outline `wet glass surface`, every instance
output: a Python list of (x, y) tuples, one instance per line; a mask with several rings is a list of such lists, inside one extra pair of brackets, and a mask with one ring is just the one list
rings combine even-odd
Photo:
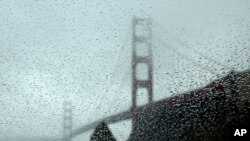
[[(232, 90), (240, 96), (238, 101), (249, 102), (250, 36), (250, 1), (218, 0), (201, 1), (191, 0), (187, 1), (183, 0), (174, 1), (132, 0), (123, 1), (119, 0), (85, 0), (65, 1), (55, 0), (28, 0), (24, 1), (12, 0), (0, 0), (0, 141), (21, 141), (60, 140), (64, 135), (64, 117), (68, 117), (67, 124), (72, 125), (72, 133), (86, 127), (86, 132), (77, 135), (72, 140), (76, 141), (89, 140), (94, 132), (94, 128), (104, 120), (109, 121), (108, 127), (117, 140), (126, 140), (130, 137), (132, 130), (132, 114), (125, 112), (130, 112), (133, 104), (132, 99), (133, 77), (132, 73), (133, 57), (132, 51), (134, 42), (133, 32), (138, 36), (147, 36), (152, 32), (152, 37), (148, 40), (152, 49), (152, 59), (150, 63), (139, 64), (136, 69), (136, 79), (148, 80), (152, 76), (152, 84), (153, 104), (180, 94), (184, 94), (208, 86), (212, 81), (216, 84), (203, 90), (199, 96), (208, 94), (222, 93), (217, 84), (218, 80), (227, 93)], [(184, 106), (185, 108), (175, 109), (179, 103), (174, 103), (175, 107), (156, 108), (151, 111), (145, 110), (141, 111), (149, 121), (153, 121), (152, 117), (162, 117), (167, 120), (163, 115), (171, 112), (174, 117), (168, 116), (169, 120), (158, 122), (154, 125), (160, 124), (173, 127), (178, 134), (183, 132), (178, 130), (181, 125), (174, 125), (166, 122), (180, 123), (187, 111), (197, 117), (198, 110), (218, 113), (223, 112), (211, 108), (214, 103), (207, 97), (194, 104)], [(142, 106), (148, 105), (149, 99), (147, 88), (137, 89), (137, 105)], [(133, 28), (132, 24), (133, 18), (150, 19), (150, 33), (146, 27)], [(137, 42), (135, 46), (137, 50), (136, 55), (145, 56), (149, 55), (150, 51), (142, 49), (149, 44)], [(104, 119), (117, 114), (120, 120), (113, 122), (116, 118)], [(203, 100), (205, 108), (203, 110), (194, 108), (201, 105)], [(237, 78), (232, 77), (226, 78), (233, 70)], [(67, 108), (63, 107), (65, 102), (71, 102), (71, 106)], [(159, 127), (160, 131), (144, 131), (146, 132), (159, 133), (164, 130)], [(229, 86), (234, 79), (237, 85), (233, 87)], [(245, 108), (241, 108), (243, 118), (246, 113)], [(202, 128), (197, 124), (197, 130), (208, 130)], [(147, 66), (152, 66), (152, 74), (149, 75), (150, 70)], [(72, 109), (72, 114), (64, 109)], [(214, 97), (219, 101), (224, 98)], [(229, 103), (233, 103), (233, 99), (229, 99)], [(187, 99), (175, 98), (180, 101)], [(203, 123), (207, 122), (196, 121), (196, 123)], [(239, 102), (239, 106), (245, 105)], [(139, 124), (140, 128), (145, 127)], [(213, 127), (209, 123), (208, 127)]]

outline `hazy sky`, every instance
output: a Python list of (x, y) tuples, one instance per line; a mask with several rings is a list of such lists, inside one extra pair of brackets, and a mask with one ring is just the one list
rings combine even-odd
[[(0, 139), (9, 136), (41, 136), (60, 137), (62, 133), (62, 104), (64, 100), (72, 101), (74, 108), (74, 128), (122, 111), (127, 110), (131, 107), (131, 82), (130, 78), (131, 48), (131, 21), (133, 16), (146, 17), (152, 17), (153, 41), (154, 76), (154, 101), (185, 91), (202, 86), (219, 76), (223, 76), (231, 69), (244, 70), (250, 68), (250, 0), (170, 0), (81, 0), (27, 0), (23, 1), (13, 0), (0, 0)], [(131, 120), (110, 126), (118, 140), (126, 140), (130, 132)], [(90, 132), (74, 138), (76, 141), (85, 138), (89, 139)], [(161, 44), (159, 40), (164, 41), (165, 45)], [(140, 98), (145, 101), (146, 97)]]

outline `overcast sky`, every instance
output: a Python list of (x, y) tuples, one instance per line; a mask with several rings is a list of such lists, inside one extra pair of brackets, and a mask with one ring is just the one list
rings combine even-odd
[[(131, 48), (131, 21), (133, 16), (152, 18), (153, 41), (154, 93), (154, 100), (156, 101), (172, 95), (203, 86), (212, 80), (224, 75), (232, 69), (243, 70), (250, 68), (250, 0), (172, 0), (84, 0), (27, 0), (23, 1), (13, 0), (0, 0), (0, 138), (11, 136), (41, 136), (60, 137), (62, 133), (62, 116), (63, 112), (62, 105), (64, 100), (71, 101), (74, 107), (73, 127), (75, 128), (102, 118), (131, 108), (131, 82), (130, 78)], [(109, 126), (118, 140), (126, 140), (131, 130), (131, 121), (127, 121)], [(75, 140), (89, 139), (91, 131), (75, 138)], [(148, 98), (141, 96), (142, 101)], [(164, 46), (160, 41), (166, 42)]]

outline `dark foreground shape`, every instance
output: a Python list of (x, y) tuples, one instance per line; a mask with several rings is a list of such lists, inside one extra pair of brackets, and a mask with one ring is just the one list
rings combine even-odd
[(96, 127), (94, 132), (91, 136), (91, 137), (90, 141), (116, 141), (108, 127), (108, 126), (103, 122)]
[[(221, 79), (214, 81), (205, 87), (172, 97), (167, 100), (157, 102), (153, 105), (147, 106), (139, 113), (137, 113), (136, 122), (135, 126), (129, 139), (129, 141), (198, 141), (215, 141), (246, 140), (247, 136), (249, 137), (250, 133), (250, 71), (248, 71), (237, 73), (238, 72), (233, 72)], [(248, 133), (243, 136), (234, 136), (236, 129), (247, 129)]]

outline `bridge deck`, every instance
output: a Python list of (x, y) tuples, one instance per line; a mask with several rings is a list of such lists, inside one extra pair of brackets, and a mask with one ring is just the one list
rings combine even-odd
[[(206, 86), (202, 88), (194, 90), (174, 96), (140, 107), (136, 109), (136, 112), (141, 113), (149, 113), (158, 109), (160, 109), (163, 107), (167, 107), (184, 103), (187, 103), (191, 101), (198, 101), (203, 100), (209, 96), (213, 95), (217, 95), (229, 90), (230, 92), (232, 88), (229, 84), (230, 83), (232, 79), (232, 75), (229, 75), (221, 79), (216, 80), (212, 82)], [(131, 119), (133, 115), (132, 114), (131, 110), (127, 110), (127, 111), (122, 112), (103, 119), (94, 122), (87, 125), (85, 125), (77, 129), (73, 130), (72, 135), (72, 137), (76, 136), (80, 134), (95, 128), (99, 123), (104, 122), (107, 124), (111, 124), (117, 122), (128, 119)], [(248, 69), (248, 71), (235, 74), (234, 75), (238, 77), (237, 79), (245, 78), (250, 81), (250, 72)], [(249, 92), (247, 96), (249, 99)], [(239, 82), (241, 81), (236, 81)], [(245, 81), (244, 84), (246, 83)]]

